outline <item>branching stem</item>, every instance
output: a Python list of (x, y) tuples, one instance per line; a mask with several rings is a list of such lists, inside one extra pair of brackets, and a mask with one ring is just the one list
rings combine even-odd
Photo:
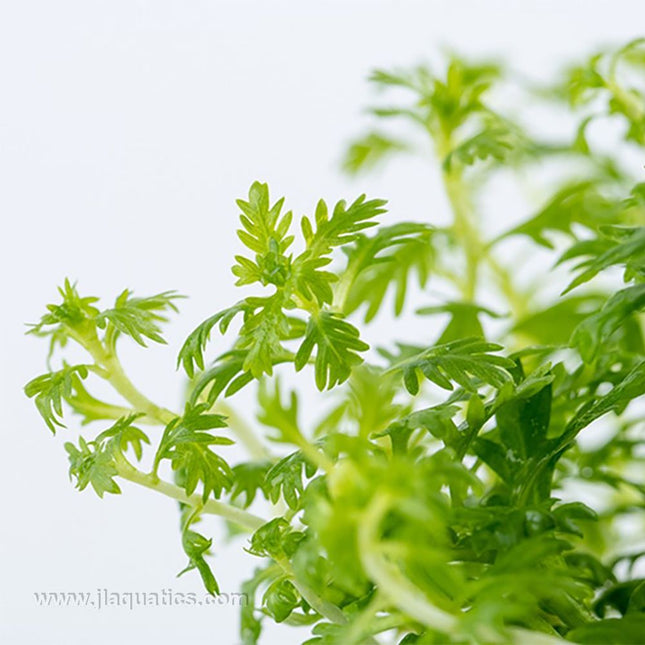
[(196, 493), (188, 497), (183, 489), (150, 474), (143, 473), (121, 459), (116, 465), (119, 476), (127, 480), (150, 489), (195, 508), (199, 508), (203, 513), (217, 515), (251, 532), (256, 530), (266, 523), (265, 519), (231, 505), (211, 499), (204, 502), (201, 495)]

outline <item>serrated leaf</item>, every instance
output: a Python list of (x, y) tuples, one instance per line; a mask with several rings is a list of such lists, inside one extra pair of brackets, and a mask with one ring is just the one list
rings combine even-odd
[(64, 443), (70, 464), (69, 474), (70, 478), (75, 477), (78, 490), (82, 491), (90, 484), (98, 496), (102, 498), (105, 493), (119, 494), (121, 490), (113, 478), (118, 474), (111, 451), (93, 443), (88, 443), (80, 436), (78, 448), (71, 442)]
[(585, 362), (591, 362), (613, 334), (625, 321), (630, 315), (645, 310), (645, 284), (639, 284), (620, 291), (607, 300), (600, 311), (589, 316), (577, 325), (573, 332), (570, 343), (577, 348)]
[(189, 571), (196, 569), (199, 573), (205, 588), (208, 593), (214, 596), (219, 594), (219, 586), (211, 569), (204, 556), (209, 553), (212, 543), (212, 539), (208, 539), (199, 533), (190, 528), (191, 523), (196, 519), (195, 513), (186, 519), (182, 531), (182, 547), (189, 559), (187, 566), (176, 575), (178, 577)]
[(230, 497), (233, 501), (245, 496), (242, 505), (243, 508), (248, 508), (254, 501), (258, 492), (261, 492), (264, 497), (268, 499), (269, 494), (266, 479), (267, 473), (271, 466), (271, 462), (246, 462), (235, 465), (232, 469), (233, 479)]
[(513, 367), (513, 362), (509, 359), (489, 353), (502, 349), (501, 346), (476, 338), (469, 338), (425, 349), (418, 347), (399, 344), (400, 357), (391, 354), (387, 355), (391, 362), (390, 370), (402, 373), (406, 389), (412, 394), (417, 394), (419, 389), (418, 373), (422, 374), (429, 380), (444, 389), (453, 390), (452, 381), (470, 391), (476, 390), (480, 383), (484, 383), (499, 388), (511, 379), (507, 369)]
[(204, 368), (204, 363), (203, 352), (209, 340), (213, 328), (218, 325), (221, 333), (225, 334), (232, 320), (240, 313), (245, 314), (251, 310), (251, 305), (247, 300), (243, 300), (228, 308), (218, 312), (201, 323), (194, 331), (189, 334), (180, 351), (178, 357), (177, 365), (182, 364), (189, 378), (194, 376), (196, 367), (202, 371)]
[(143, 444), (150, 444), (150, 441), (146, 434), (139, 428), (132, 424), (144, 414), (132, 414), (119, 419), (109, 428), (98, 435), (95, 441), (98, 444), (109, 444), (111, 449), (115, 449), (124, 454), (131, 447), (138, 461), (142, 458)]
[(372, 131), (358, 139), (352, 141), (347, 150), (343, 162), (343, 169), (350, 174), (358, 174), (359, 172), (372, 169), (386, 158), (396, 153), (408, 151), (411, 146), (404, 141), (392, 137), (377, 131)]
[(645, 226), (636, 228), (604, 228), (605, 233), (613, 238), (614, 243), (610, 245), (599, 255), (591, 257), (577, 265), (576, 270), (583, 270), (569, 284), (563, 293), (566, 293), (590, 280), (603, 270), (615, 265), (625, 266), (625, 279), (629, 279), (633, 276), (645, 277)]
[(161, 334), (159, 323), (168, 320), (162, 312), (178, 310), (173, 301), (182, 297), (174, 291), (168, 291), (149, 297), (140, 298), (132, 296), (131, 290), (125, 290), (117, 297), (114, 307), (100, 312), (96, 317), (96, 324), (101, 329), (107, 328), (108, 346), (113, 347), (119, 334), (124, 334), (129, 336), (139, 344), (146, 347), (145, 338), (158, 343), (166, 343)]
[(411, 282), (415, 277), (420, 287), (425, 286), (433, 268), (435, 260), (435, 250), (432, 244), (434, 230), (429, 227), (408, 223), (402, 223), (382, 228), (373, 237), (359, 236), (350, 247), (343, 248), (348, 257), (347, 272), (355, 276), (348, 288), (344, 304), (344, 313), (349, 314), (366, 304), (365, 321), (369, 322), (376, 316), (388, 291), (394, 290), (394, 311), (396, 315), (401, 314)]
[(218, 499), (223, 490), (228, 490), (232, 482), (232, 471), (224, 459), (212, 451), (210, 445), (229, 445), (233, 443), (229, 438), (209, 434), (208, 429), (227, 427), (222, 415), (206, 414), (210, 404), (187, 405), (183, 416), (175, 419), (166, 426), (154, 460), (153, 473), (157, 472), (160, 462), (165, 459), (170, 460), (173, 470), (184, 472), (182, 486), (188, 496), (192, 495), (200, 482), (202, 486), (202, 498), (205, 503), (211, 493)]
[(324, 311), (310, 317), (304, 338), (294, 360), (296, 370), (301, 370), (307, 363), (312, 353), (316, 348), (315, 361), (315, 381), (319, 390), (329, 389), (347, 380), (353, 367), (361, 363), (363, 359), (358, 353), (368, 350), (369, 346), (360, 339), (358, 330), (338, 314)]
[(290, 508), (294, 509), (298, 507), (300, 498), (304, 490), (303, 477), (312, 477), (316, 471), (316, 467), (299, 451), (293, 453), (282, 459), (269, 469), (266, 475), (266, 483), (269, 499), (275, 504), (282, 497)]
[(57, 427), (65, 427), (62, 422), (63, 408), (63, 401), (70, 400), (74, 392), (75, 383), (80, 379), (85, 379), (88, 374), (88, 366), (84, 365), (70, 366), (66, 365), (61, 370), (40, 375), (27, 383), (23, 389), (28, 398), (34, 398), (37, 409), (54, 435)]

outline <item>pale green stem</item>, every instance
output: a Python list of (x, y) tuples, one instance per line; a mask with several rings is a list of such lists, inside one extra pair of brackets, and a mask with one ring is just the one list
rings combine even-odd
[(454, 170), (448, 170), (443, 173), (445, 189), (452, 208), (454, 217), (453, 226), (456, 237), (460, 240), (463, 246), (466, 260), (466, 273), (463, 288), (463, 297), (466, 302), (471, 302), (475, 300), (477, 284), (479, 262), (482, 257), (482, 246), (478, 233), (471, 220), (471, 205), (459, 172)]
[[(366, 573), (378, 587), (381, 594), (394, 606), (404, 614), (433, 629), (449, 634), (459, 634), (459, 617), (434, 606), (424, 593), (406, 578), (397, 567), (382, 556), (380, 546), (380, 526), (387, 512), (395, 502), (389, 496), (376, 496), (366, 510), (358, 530), (358, 544), (361, 561)], [(517, 645), (562, 645), (568, 642), (560, 637), (520, 628), (509, 628), (508, 631)], [(498, 642), (498, 634), (491, 634), (490, 642)]]
[[(510, 275), (506, 269), (497, 262), (495, 258), (490, 255), (488, 247), (483, 241), (473, 219), (473, 209), (468, 188), (458, 167), (442, 168), (442, 176), (447, 196), (453, 212), (453, 229), (456, 236), (463, 246), (466, 259), (466, 274), (461, 287), (463, 296), (466, 302), (471, 302), (475, 300), (477, 286), (479, 265), (483, 261), (489, 265), (498, 282), (500, 290), (504, 295), (515, 313), (520, 316), (526, 312), (527, 306), (526, 300), (515, 289)], [(445, 133), (440, 132), (435, 135), (437, 154), (442, 163), (453, 147), (452, 137)]]
[[(153, 475), (144, 473), (135, 468), (124, 459), (119, 459), (116, 464), (117, 475), (129, 481), (153, 490), (177, 501), (197, 509), (202, 513), (217, 515), (245, 529), (250, 532), (254, 532), (267, 523), (265, 519), (231, 505), (211, 499), (204, 502), (202, 496), (196, 493), (188, 496), (183, 489), (173, 484), (161, 480)], [(294, 586), (311, 607), (321, 615), (333, 622), (339, 624), (345, 624), (347, 620), (342, 611), (335, 605), (321, 598), (307, 585), (299, 581), (289, 561), (285, 558), (277, 558), (276, 562), (290, 578)]]
[[(366, 642), (366, 638), (365, 634), (372, 620), (380, 610), (385, 608), (388, 603), (381, 593), (377, 590), (368, 605), (352, 623), (347, 633), (344, 637), (347, 645), (361, 645)], [(400, 620), (395, 620), (390, 628), (399, 624)], [(374, 643), (378, 642), (368, 635), (369, 642)]]
[(393, 605), (403, 613), (424, 624), (445, 633), (451, 633), (457, 625), (456, 617), (431, 604), (424, 594), (402, 575), (398, 568), (385, 560), (379, 552), (378, 545), (380, 538), (379, 530), (383, 518), (393, 502), (388, 496), (377, 496), (368, 507), (358, 530), (358, 548), (362, 564), (367, 574), (378, 587), (381, 594)]
[[(160, 493), (168, 497), (198, 509), (203, 513), (217, 515), (253, 533), (266, 523), (265, 519), (231, 505), (211, 499), (206, 501), (197, 493), (188, 496), (182, 488), (159, 479), (156, 475), (144, 473), (135, 468), (124, 458), (116, 461), (117, 474), (122, 478)], [(79, 337), (77, 340), (90, 354), (98, 366), (104, 373), (105, 379), (137, 410), (165, 425), (177, 417), (174, 413), (155, 404), (142, 394), (128, 378), (116, 356), (108, 352), (98, 338)], [(277, 562), (292, 580), (295, 587), (312, 608), (325, 617), (335, 623), (344, 624), (347, 618), (337, 606), (322, 599), (310, 588), (298, 580), (288, 560), (284, 559)], [(226, 411), (229, 417), (233, 416), (236, 423), (236, 430), (245, 444), (265, 457), (269, 454), (252, 432), (229, 407)], [(324, 454), (304, 439), (299, 444), (300, 448), (309, 459), (328, 472), (333, 468), (333, 462)]]
[(244, 445), (253, 459), (263, 461), (268, 461), (272, 459), (272, 455), (253, 430), (242, 417), (235, 410), (232, 406), (223, 401), (217, 401), (213, 410), (227, 417), (227, 424), (230, 429), (240, 440)]
[(506, 298), (512, 309), (516, 319), (521, 319), (528, 313), (528, 299), (524, 295), (519, 293), (515, 288), (511, 277), (507, 269), (498, 263), (498, 261), (486, 251), (485, 256), (485, 260), (497, 277), (499, 286), (501, 291)]
[[(89, 402), (79, 397), (72, 396), (67, 401), (75, 411), (89, 417), (95, 416), (98, 418), (116, 420), (136, 413), (136, 409), (110, 404), (97, 400)], [(146, 415), (137, 419), (137, 424), (159, 425), (159, 421)]]
[(163, 481), (153, 475), (144, 473), (135, 468), (124, 460), (119, 460), (116, 465), (118, 474), (122, 478), (150, 489), (195, 508), (199, 508), (201, 512), (220, 516), (251, 532), (255, 531), (266, 523), (265, 519), (231, 505), (211, 499), (204, 502), (202, 496), (196, 493), (188, 496), (183, 489), (173, 484)]
[(275, 560), (283, 569), (291, 579), (294, 586), (311, 607), (322, 616), (337, 624), (347, 624), (347, 619), (341, 610), (335, 605), (317, 595), (309, 586), (299, 581), (289, 561), (284, 559)]
[(112, 353), (108, 352), (95, 333), (93, 338), (82, 336), (75, 336), (76, 340), (88, 351), (96, 363), (98, 367), (102, 368), (104, 377), (121, 396), (132, 405), (135, 411), (144, 413), (149, 417), (156, 420), (162, 425), (166, 425), (178, 416), (169, 410), (156, 405), (137, 389), (125, 373), (121, 364), (116, 356)]
[(470, 302), (474, 300), (476, 292), (479, 262), (482, 256), (482, 244), (477, 231), (472, 220), (472, 206), (468, 192), (462, 178), (460, 169), (454, 165), (446, 168), (444, 161), (453, 149), (452, 135), (440, 127), (436, 132), (429, 132), (435, 139), (437, 155), (442, 165), (442, 177), (446, 193), (453, 212), (453, 231), (463, 247), (466, 261), (466, 274), (462, 286), (462, 295), (465, 301)]
[(334, 462), (322, 451), (305, 439), (304, 437), (300, 436), (296, 442), (296, 444), (303, 454), (314, 464), (320, 469), (328, 474), (332, 472), (334, 468)]
[(346, 267), (346, 269), (342, 274), (334, 289), (332, 309), (345, 314), (345, 308), (347, 304), (347, 300), (352, 285), (358, 274), (358, 268), (361, 263), (357, 260)]

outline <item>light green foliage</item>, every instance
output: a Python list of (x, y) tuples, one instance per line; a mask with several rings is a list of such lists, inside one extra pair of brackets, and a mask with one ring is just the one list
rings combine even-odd
[(199, 520), (199, 513), (189, 513), (184, 512), (185, 517), (182, 530), (182, 546), (189, 559), (187, 566), (177, 575), (180, 576), (189, 571), (197, 569), (207, 592), (213, 595), (219, 594), (219, 586), (211, 569), (204, 556), (209, 553), (212, 544), (212, 540), (191, 529), (191, 524)]
[(125, 290), (117, 297), (114, 308), (103, 311), (96, 317), (96, 324), (101, 329), (108, 327), (110, 337), (108, 346), (113, 347), (119, 334), (126, 334), (135, 340), (138, 344), (145, 346), (144, 337), (159, 343), (165, 343), (164, 339), (161, 337), (159, 323), (168, 321), (166, 317), (161, 313), (167, 310), (177, 311), (174, 300), (181, 297), (173, 292), (165, 292), (148, 298), (134, 298), (129, 290)]
[(435, 230), (425, 224), (401, 223), (385, 227), (380, 227), (376, 234), (370, 237), (362, 235), (344, 250), (348, 257), (347, 268), (348, 275), (355, 275), (344, 294), (343, 309), (348, 315), (366, 303), (365, 322), (371, 321), (379, 311), (388, 290), (394, 289), (394, 309), (396, 316), (402, 313), (410, 282), (415, 273), (419, 287), (424, 287), (432, 271), (434, 259), (432, 240)]
[(94, 441), (87, 442), (81, 437), (77, 448), (71, 441), (65, 444), (70, 464), (70, 477), (76, 477), (76, 485), (79, 490), (83, 490), (90, 484), (99, 497), (103, 497), (104, 493), (120, 494), (121, 490), (113, 477), (118, 476), (117, 460), (122, 459), (129, 446), (139, 461), (142, 455), (142, 443), (149, 444), (149, 440), (144, 432), (133, 424), (139, 415), (134, 414), (127, 417), (120, 419), (112, 426), (98, 435)]
[[(119, 360), (117, 339), (128, 335), (135, 343), (162, 342), (161, 328), (178, 297), (173, 291), (139, 299), (126, 289), (107, 310), (66, 280), (60, 297), (29, 332), (50, 339), (50, 364), (73, 343), (86, 352), (86, 360), (60, 363), (24, 387), (51, 432), (61, 431), (67, 407), (77, 414), (93, 438), (66, 443), (71, 475), (80, 491), (91, 485), (97, 494), (120, 493), (122, 479), (180, 501), (182, 546), (189, 561), (184, 571), (196, 570), (209, 594), (220, 593), (208, 559), (213, 540), (193, 529), (202, 514), (216, 514), (228, 521), (229, 534), (247, 533), (246, 552), (261, 563), (244, 585), (239, 638), (244, 645), (259, 643), (264, 621), (310, 627), (309, 645), (446, 644), (645, 643), (645, 585), (639, 573), (645, 554), (624, 526), (642, 529), (645, 498), (642, 403), (645, 392), (645, 349), (642, 313), (645, 306), (645, 187), (622, 147), (645, 148), (644, 41), (639, 40), (570, 68), (546, 90), (519, 90), (564, 112), (574, 121), (568, 138), (533, 132), (497, 96), (514, 78), (502, 64), (470, 63), (452, 55), (439, 73), (424, 66), (371, 75), (382, 102), (370, 111), (379, 124), (349, 146), (344, 168), (355, 175), (401, 156), (431, 149), (452, 217), (441, 229), (432, 221), (377, 221), (385, 212), (383, 200), (319, 201), (311, 215), (296, 217), (258, 181), (239, 202), (241, 245), (232, 270), (238, 285), (252, 291), (234, 303), (218, 303), (218, 311), (195, 328), (180, 349), (177, 364), (189, 377), (186, 405), (180, 413), (152, 402), (133, 385)], [(517, 218), (500, 199), (493, 207), (496, 223), (513, 214), (515, 222), (493, 236), (479, 207), (490, 178), (499, 170), (538, 197)], [(610, 153), (597, 149), (590, 129), (607, 117), (623, 125)], [(239, 463), (230, 464), (219, 451), (235, 440), (249, 452)], [(213, 333), (231, 336), (227, 349), (212, 360), (206, 353)], [(104, 401), (93, 395), (96, 378), (107, 381), (121, 401)], [(255, 396), (255, 409), (240, 410), (234, 395), (247, 385)], [(390, 315), (392, 337), (378, 336), (370, 321)], [(536, 183), (531, 164), (555, 170), (551, 183)], [(324, 390), (323, 418), (314, 418), (311, 395)], [(429, 211), (423, 185), (415, 218)]]
[[(351, 243), (359, 237), (363, 231), (376, 225), (375, 217), (384, 212), (382, 200), (368, 200), (363, 195), (348, 206), (344, 201), (338, 202), (331, 213), (323, 200), (318, 201), (313, 222), (306, 216), (301, 217), (300, 226), (305, 249), (296, 257), (285, 254), (295, 238), (289, 233), (292, 217), (290, 213), (280, 216), (283, 199), (271, 206), (267, 185), (255, 182), (250, 189), (248, 201), (237, 201), (242, 211), (240, 239), (255, 255), (253, 259), (236, 256), (237, 264), (232, 271), (238, 278), (238, 285), (257, 283), (274, 286), (273, 294), (263, 297), (248, 297), (230, 309), (225, 310), (208, 319), (192, 333), (180, 351), (179, 360), (189, 375), (193, 375), (195, 367), (204, 368), (203, 351), (213, 328), (218, 325), (221, 332), (225, 333), (232, 319), (239, 313), (243, 313), (243, 322), (235, 344), (236, 360), (231, 362), (228, 352), (218, 360), (226, 360), (226, 374), (222, 375), (222, 370), (211, 372), (200, 384), (200, 390), (211, 386), (211, 401), (216, 398), (232, 379), (235, 385), (225, 391), (228, 396), (254, 378), (272, 374), (274, 364), (292, 359), (282, 343), (287, 340), (303, 339), (296, 357), (297, 368), (302, 369), (311, 356), (314, 346), (319, 347), (315, 360), (317, 385), (321, 390), (346, 380), (350, 372), (350, 366), (362, 361), (357, 353), (364, 351), (369, 347), (359, 339), (357, 329), (342, 319), (342, 313), (324, 309), (325, 305), (333, 309), (333, 285), (338, 279), (337, 274), (323, 269), (332, 261), (331, 254), (334, 248)], [(308, 316), (308, 322), (288, 313), (293, 309)], [(225, 384), (220, 386), (222, 376), (226, 379)]]
[(512, 367), (513, 363), (509, 359), (489, 353), (501, 350), (502, 346), (473, 338), (466, 338), (443, 345), (437, 345), (426, 349), (414, 346), (399, 344), (399, 356), (383, 352), (392, 364), (390, 370), (401, 371), (407, 390), (413, 395), (419, 392), (418, 370), (428, 379), (442, 388), (451, 390), (453, 381), (469, 390), (476, 390), (479, 384), (487, 383), (500, 389), (510, 377), (504, 368)]
[(368, 345), (360, 340), (358, 330), (339, 315), (329, 312), (323, 312), (311, 316), (303, 340), (293, 362), (297, 370), (302, 369), (307, 363), (315, 347), (316, 351), (315, 360), (315, 378), (317, 387), (321, 390), (332, 387), (345, 381), (349, 377), (352, 367), (361, 363), (362, 359), (358, 353), (369, 349)]
[(114, 479), (118, 473), (110, 453), (99, 446), (93, 446), (80, 438), (78, 448), (69, 442), (65, 444), (70, 463), (70, 477), (76, 477), (76, 485), (79, 490), (84, 490), (90, 483), (98, 496), (102, 497), (106, 492), (116, 494), (122, 492)]
[(55, 433), (56, 426), (64, 427), (61, 420), (63, 413), (63, 401), (72, 397), (75, 386), (78, 387), (79, 379), (87, 378), (88, 368), (84, 365), (71, 366), (65, 365), (61, 370), (44, 374), (33, 379), (25, 386), (25, 394), (29, 397), (33, 397), (38, 410), (52, 432)]
[(183, 487), (187, 495), (191, 495), (196, 489), (198, 484), (202, 483), (202, 497), (205, 502), (212, 492), (218, 498), (223, 491), (230, 487), (232, 474), (231, 469), (223, 458), (211, 450), (211, 446), (220, 445), (230, 445), (233, 441), (227, 437), (215, 436), (208, 432), (212, 429), (226, 427), (223, 416), (205, 413), (209, 406), (205, 404), (194, 406), (187, 404), (184, 415), (171, 421), (164, 430), (155, 456), (153, 473), (157, 474), (158, 467), (162, 460), (170, 460), (173, 470), (182, 472)]
[(558, 89), (560, 94), (565, 97), (573, 107), (584, 107), (602, 100), (603, 108), (602, 115), (616, 115), (626, 123), (625, 138), (641, 146), (645, 144), (645, 88), (642, 74), (645, 67), (645, 39), (639, 38), (629, 43), (616, 51), (596, 54), (583, 64), (571, 68), (564, 83)]

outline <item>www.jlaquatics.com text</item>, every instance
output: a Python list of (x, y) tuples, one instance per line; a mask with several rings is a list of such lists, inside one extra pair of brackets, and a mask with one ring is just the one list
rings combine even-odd
[(116, 591), (105, 588), (99, 588), (93, 591), (42, 591), (34, 592), (34, 598), (37, 605), (44, 607), (74, 607), (100, 609), (118, 607), (132, 610), (143, 607), (183, 607), (192, 606), (196, 607), (207, 606), (242, 606), (248, 604), (248, 596), (243, 593), (220, 593), (214, 596), (206, 593), (188, 592), (180, 592), (167, 588), (156, 591)]

